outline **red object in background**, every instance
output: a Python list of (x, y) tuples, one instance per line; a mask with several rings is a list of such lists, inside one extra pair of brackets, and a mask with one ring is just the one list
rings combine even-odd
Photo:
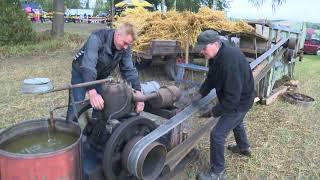
[(310, 40), (305, 40), (304, 47), (303, 49), (304, 53), (309, 54), (317, 54), (318, 51), (320, 51), (320, 40), (314, 39), (308, 39)]

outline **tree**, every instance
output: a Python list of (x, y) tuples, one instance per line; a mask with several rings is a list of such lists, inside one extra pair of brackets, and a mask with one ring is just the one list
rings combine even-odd
[(80, 0), (64, 0), (64, 4), (66, 5), (68, 9), (77, 9), (81, 7), (80, 4)]
[(63, 36), (64, 34), (64, 0), (53, 0), (53, 9), (54, 13), (53, 15), (52, 26), (51, 35), (54, 36)]
[(88, 0), (87, 0), (86, 5), (85, 9), (86, 8), (87, 9), (91, 8), (89, 6), (90, 1)]
[(52, 11), (53, 9), (53, 0), (35, 0), (33, 1), (39, 3), (44, 11)]
[[(201, 0), (176, 0), (176, 10), (181, 11), (187, 10), (195, 12), (198, 11), (198, 10), (201, 6)], [(166, 0), (166, 3), (167, 9), (174, 9), (174, 4), (175, 0)]]
[(26, 44), (32, 42), (35, 38), (36, 35), (32, 27), (31, 21), (28, 19), (25, 13), (21, 8), (19, 0), (1, 0), (0, 3), (0, 23), (2, 27), (1, 26), (0, 35), (0, 46), (7, 45)]
[(94, 12), (94, 16), (95, 16), (101, 12), (106, 12), (109, 8), (110, 7), (109, 4), (111, 3), (106, 3), (102, 0), (96, 0), (96, 2)]
[(149, 3), (153, 4), (156, 10), (160, 10), (158, 9), (161, 5), (162, 0), (148, 0)]
[[(274, 11), (275, 9), (275, 8), (281, 5), (287, 1), (285, 0), (272, 0), (272, 7)], [(265, 3), (267, 1), (265, 0), (249, 0), (249, 2), (250, 2), (257, 7), (259, 7)]]
[[(207, 7), (211, 8), (215, 7), (216, 10), (223, 10), (228, 8), (229, 6), (230, 0), (176, 0), (176, 6), (176, 10), (180, 11), (187, 10), (195, 12), (197, 12), (202, 5), (209, 6)], [(173, 9), (174, 7), (174, 2), (175, 0), (167, 0), (166, 3), (168, 9)]]
[(210, 8), (213, 8), (217, 10), (222, 10), (226, 9), (230, 7), (230, 0), (202, 0), (201, 3)]

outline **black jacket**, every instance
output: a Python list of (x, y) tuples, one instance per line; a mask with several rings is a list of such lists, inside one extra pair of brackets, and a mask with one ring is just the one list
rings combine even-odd
[[(86, 82), (107, 78), (115, 68), (119, 65), (120, 71), (123, 78), (131, 84), (132, 88), (137, 90), (141, 90), (141, 88), (137, 70), (134, 66), (132, 60), (132, 54), (130, 49), (115, 50), (113, 42), (115, 30), (111, 29), (102, 29), (96, 31), (92, 33), (82, 48), (78, 52), (74, 58), (73, 67), (82, 74), (82, 79)], [(93, 87), (88, 87), (88, 89), (92, 89)]]
[(230, 47), (224, 44), (223, 43), (214, 59), (209, 59), (209, 71), (207, 77), (205, 81), (202, 85), (199, 91), (203, 97), (207, 95), (213, 88), (215, 88), (220, 103), (212, 109), (214, 117), (220, 116), (225, 113), (236, 112), (243, 112), (247, 111), (252, 107), (254, 98), (254, 81), (251, 69), (244, 55), (239, 48)]

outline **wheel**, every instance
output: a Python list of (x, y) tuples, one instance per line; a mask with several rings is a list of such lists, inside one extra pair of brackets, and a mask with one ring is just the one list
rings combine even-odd
[(127, 171), (122, 165), (122, 156), (121, 156), (126, 144), (132, 139), (137, 137), (142, 136), (142, 137), (146, 135), (156, 128), (156, 124), (152, 121), (148, 119), (144, 118), (140, 116), (135, 116), (123, 121), (117, 128), (110, 137), (107, 142), (105, 147), (103, 161), (103, 168), (104, 174), (108, 180), (124, 180), (137, 179)]
[(320, 56), (320, 50), (317, 50), (316, 55), (319, 56)]
[(171, 59), (167, 61), (165, 65), (165, 71), (167, 75), (170, 80), (175, 80), (176, 78), (177, 70), (176, 59)]
[(315, 102), (314, 98), (311, 97), (303, 94), (297, 93), (287, 93), (283, 94), (283, 96), (284, 100), (291, 104), (294, 104), (300, 106), (305, 107), (305, 108), (313, 106)]

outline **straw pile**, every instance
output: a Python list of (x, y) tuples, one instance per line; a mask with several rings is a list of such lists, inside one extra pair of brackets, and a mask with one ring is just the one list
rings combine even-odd
[(139, 36), (138, 38), (133, 46), (133, 50), (137, 52), (145, 52), (149, 47), (150, 41), (155, 39), (166, 40), (178, 40), (181, 44), (182, 48), (186, 48), (187, 40), (192, 47), (195, 44), (198, 36), (203, 30), (210, 29), (235, 33), (241, 33), (239, 32), (248, 33), (254, 31), (254, 29), (246, 23), (241, 21), (231, 21), (225, 18), (224, 12), (220, 11), (213, 11), (208, 8), (201, 8), (198, 13), (196, 13), (185, 11), (186, 12), (169, 11), (163, 15), (161, 12), (150, 12), (142, 8), (137, 8), (133, 9), (128, 9), (119, 17), (115, 17), (115, 25), (117, 26), (122, 23), (128, 22), (134, 25), (137, 29)]

